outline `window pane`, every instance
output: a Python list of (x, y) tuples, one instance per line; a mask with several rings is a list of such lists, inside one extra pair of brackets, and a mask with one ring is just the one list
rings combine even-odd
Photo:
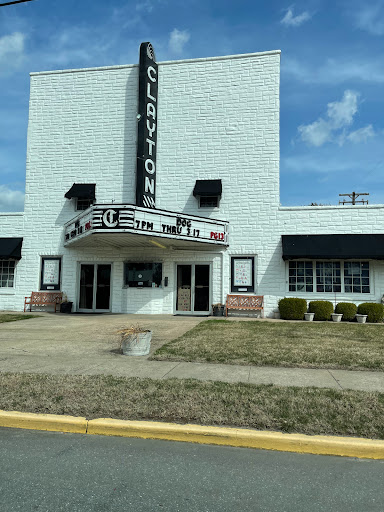
[(0, 260), (0, 288), (12, 288), (14, 285), (14, 281), (15, 261), (13, 260)]
[(312, 262), (296, 261), (289, 261), (289, 291), (313, 291), (308, 288), (313, 285), (313, 266)]
[(162, 263), (146, 263), (139, 262), (135, 263), (125, 263), (125, 285), (131, 287), (158, 287), (161, 285), (162, 277)]

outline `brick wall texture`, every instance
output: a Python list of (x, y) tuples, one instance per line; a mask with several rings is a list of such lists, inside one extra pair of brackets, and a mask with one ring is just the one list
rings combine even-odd
[[(158, 133), (156, 203), (157, 208), (230, 221), (229, 247), (196, 252), (175, 250), (103, 247), (87, 248), (64, 247), (64, 224), (77, 215), (74, 201), (63, 198), (73, 183), (96, 183), (96, 203), (135, 203), (135, 183), (138, 87), (138, 65), (32, 74), (28, 135), (25, 214), (0, 215), (1, 236), (24, 236), (23, 256), (17, 267), (17, 284), (13, 291), (0, 291), (0, 309), (22, 309), (24, 297), (39, 288), (41, 256), (62, 256), (62, 289), (78, 307), (79, 263), (112, 263), (112, 311), (128, 313), (174, 313), (176, 297), (176, 263), (210, 263), (212, 276), (211, 303), (223, 302), (230, 289), (230, 256), (235, 255), (255, 256), (256, 293), (265, 296), (266, 314), (271, 316), (280, 297), (301, 295), (288, 292), (286, 263), (281, 258), (281, 234), (349, 233), (380, 233), (383, 206), (327, 207), (280, 207), (279, 202), (279, 85), (280, 51), (238, 56), (159, 63)], [(141, 290), (123, 287), (124, 261), (163, 261), (163, 277), (169, 277), (169, 287)], [(219, 208), (199, 208), (193, 190), (196, 179), (222, 179), (223, 192)], [(383, 263), (371, 262), (371, 294), (362, 296), (338, 296), (338, 300), (379, 301), (384, 291)], [(329, 294), (312, 293), (310, 298), (329, 298)]]

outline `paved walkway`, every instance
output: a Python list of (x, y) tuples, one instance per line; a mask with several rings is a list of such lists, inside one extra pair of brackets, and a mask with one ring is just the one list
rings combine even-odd
[(174, 317), (170, 315), (56, 315), (44, 313), (40, 318), (0, 325), (0, 371), (85, 375), (105, 374), (120, 376), (162, 379), (171, 378), (192, 378), (202, 380), (214, 380), (228, 382), (243, 382), (255, 384), (274, 384), (284, 386), (307, 386), (374, 391), (384, 392), (384, 372), (374, 372), (316, 369), (285, 368), (161, 361), (151, 361), (144, 357), (121, 356), (118, 352), (118, 330), (133, 324), (141, 324), (148, 328), (153, 328), (155, 332), (151, 352), (164, 343), (181, 335), (204, 319), (200, 317)]

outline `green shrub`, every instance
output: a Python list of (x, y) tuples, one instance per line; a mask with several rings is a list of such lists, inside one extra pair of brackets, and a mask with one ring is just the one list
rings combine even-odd
[(341, 319), (344, 321), (351, 321), (355, 319), (355, 316), (357, 312), (357, 308), (356, 304), (352, 303), (341, 302), (337, 304), (335, 309), (335, 313), (343, 314), (343, 318)]
[(281, 318), (287, 320), (303, 320), (305, 314), (307, 310), (307, 303), (305, 299), (297, 298), (284, 298), (280, 300), (278, 305)]
[(367, 322), (375, 323), (382, 322), (384, 318), (384, 308), (383, 304), (375, 303), (363, 303), (358, 306), (357, 310), (358, 314), (367, 315)]
[(314, 320), (322, 321), (331, 319), (331, 315), (333, 312), (333, 304), (328, 301), (311, 301), (308, 308), (308, 312), (315, 313)]

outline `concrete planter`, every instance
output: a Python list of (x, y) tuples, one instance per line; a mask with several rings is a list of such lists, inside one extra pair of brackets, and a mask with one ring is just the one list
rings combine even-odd
[(60, 312), (63, 313), (71, 313), (72, 311), (73, 302), (65, 301), (60, 304)]
[(316, 314), (312, 313), (305, 313), (304, 315), (304, 319), (307, 321), (313, 321), (314, 319), (314, 315)]
[(212, 307), (212, 315), (215, 316), (224, 316), (224, 310), (225, 306), (221, 304), (214, 304)]
[(341, 322), (343, 314), (340, 314), (334, 313), (330, 316), (332, 316), (332, 321), (335, 322)]
[(140, 356), (149, 354), (152, 334), (152, 331), (146, 331), (142, 332), (125, 335), (122, 340), (122, 349), (123, 355)]
[(367, 315), (356, 314), (356, 319), (358, 323), (366, 323)]

